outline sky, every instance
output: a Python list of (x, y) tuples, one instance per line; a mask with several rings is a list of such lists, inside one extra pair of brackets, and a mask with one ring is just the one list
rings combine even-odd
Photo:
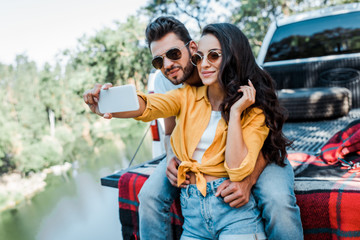
[(53, 62), (56, 54), (68, 48), (75, 48), (78, 39), (85, 34), (88, 36), (94, 35), (96, 31), (106, 26), (111, 27), (114, 21), (124, 22), (129, 15), (134, 15), (138, 9), (146, 4), (147, 0), (46, 0), (0, 0), (0, 63), (13, 64), (17, 54), (21, 54), (25, 53), (29, 58), (41, 66), (46, 62)]

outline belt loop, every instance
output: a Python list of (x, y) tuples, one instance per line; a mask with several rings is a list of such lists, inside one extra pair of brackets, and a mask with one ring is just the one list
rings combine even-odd
[(211, 190), (214, 195), (215, 195), (216, 192), (214, 184), (215, 184), (214, 181), (212, 181), (210, 182), (211, 186)]
[(190, 185), (189, 183), (186, 187), (186, 192), (185, 190), (187, 198), (189, 198), (189, 189)]

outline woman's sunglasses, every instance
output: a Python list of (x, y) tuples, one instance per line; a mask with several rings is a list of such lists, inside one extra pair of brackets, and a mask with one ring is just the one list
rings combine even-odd
[(152, 60), (152, 64), (155, 69), (160, 69), (163, 67), (164, 57), (164, 56), (171, 60), (175, 61), (180, 59), (182, 56), (182, 52), (180, 51), (192, 41), (188, 41), (183, 47), (179, 48), (175, 47), (168, 50), (168, 51), (161, 55), (155, 56)]
[(214, 64), (222, 55), (222, 54), (215, 50), (210, 50), (206, 56), (204, 56), (198, 52), (193, 55), (192, 56), (190, 60), (193, 65), (196, 66), (201, 63), (204, 58), (208, 59), (207, 60), (210, 64)]

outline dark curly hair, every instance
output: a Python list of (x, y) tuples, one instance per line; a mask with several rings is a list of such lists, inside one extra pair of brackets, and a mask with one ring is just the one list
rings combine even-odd
[(274, 85), (274, 81), (269, 74), (258, 66), (251, 49), (248, 39), (239, 28), (232, 24), (226, 23), (220, 23), (216, 24), (210, 24), (205, 27), (203, 31), (202, 36), (209, 34), (214, 35), (220, 43), (222, 51), (222, 60), (219, 72), (219, 82), (226, 94), (223, 102), (220, 107), (224, 118), (228, 123), (229, 119), (230, 107), (243, 95), (237, 91), (241, 85), (248, 85), (248, 79), (250, 79), (256, 90), (256, 95), (255, 104), (252, 105), (251, 108), (257, 107), (263, 110), (266, 119), (265, 121), (270, 130), (268, 135), (262, 148), (262, 152), (266, 160), (270, 162), (274, 162), (281, 166), (285, 165), (284, 161), (286, 156), (286, 147), (291, 145), (291, 142), (283, 135), (282, 128), (286, 118), (284, 115), (284, 110), (279, 104)]
[(190, 35), (187, 29), (183, 23), (171, 16), (161, 16), (156, 19), (149, 24), (148, 25), (145, 31), (146, 40), (148, 44), (148, 45), (150, 49), (150, 46), (151, 42), (156, 41), (160, 39), (169, 33), (175, 33), (178, 38), (185, 43), (189, 42), (191, 39)]

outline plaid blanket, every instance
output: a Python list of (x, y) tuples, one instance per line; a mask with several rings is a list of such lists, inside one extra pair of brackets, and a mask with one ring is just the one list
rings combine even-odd
[[(340, 161), (348, 165), (353, 166), (354, 164), (354, 160), (359, 163), (360, 159), (360, 119), (353, 122), (330, 138), (326, 144), (321, 148), (321, 153), (318, 157), (330, 164), (334, 164)], [(351, 156), (357, 156), (357, 159), (353, 158), (351, 163), (345, 159)]]
[(304, 230), (304, 235), (306, 240), (338, 239), (336, 240), (360, 239), (360, 175), (356, 172), (352, 172), (350, 167), (344, 167), (340, 162), (332, 165), (330, 165), (317, 157), (302, 153), (296, 153), (287, 155), (295, 171), (295, 192), (298, 204), (300, 208), (302, 221)]
[[(154, 167), (144, 166), (144, 168), (148, 168), (145, 175), (140, 169), (138, 172), (128, 172), (122, 175), (119, 179), (118, 185), (119, 193), (119, 211), (120, 221), (122, 225), (122, 234), (124, 240), (136, 239), (140, 239), (139, 234), (139, 222), (138, 211), (139, 201), (137, 196), (142, 186), (149, 176)], [(172, 205), (170, 210), (171, 212), (171, 221), (172, 231), (174, 235), (174, 239), (180, 239), (181, 234), (182, 230), (183, 216), (182, 218), (180, 203), (179, 199), (176, 199)]]

